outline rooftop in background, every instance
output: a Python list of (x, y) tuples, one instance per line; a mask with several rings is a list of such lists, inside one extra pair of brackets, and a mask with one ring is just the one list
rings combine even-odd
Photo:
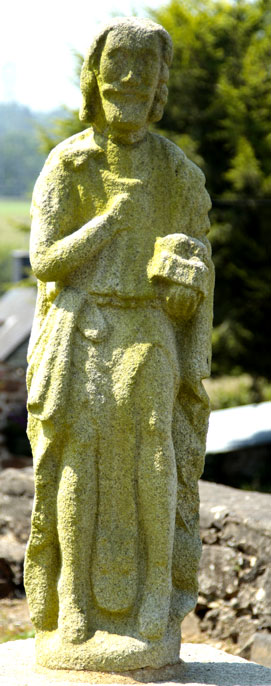
[(235, 451), (247, 447), (271, 443), (271, 402), (263, 402), (261, 403), (213, 411), (210, 416), (209, 430), (207, 437), (207, 445), (206, 450), (207, 454), (216, 453), (221, 453)]
[[(14, 287), (5, 293), (0, 300), (0, 362), (11, 361), (12, 356), (23, 346), (23, 351), (20, 361), (23, 367), (26, 365), (26, 348), (28, 344), (34, 314), (36, 297), (36, 289), (29, 287)], [(16, 362), (19, 360), (16, 355)]]

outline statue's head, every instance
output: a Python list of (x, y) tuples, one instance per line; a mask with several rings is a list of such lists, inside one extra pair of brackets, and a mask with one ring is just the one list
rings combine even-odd
[(169, 68), (172, 58), (172, 42), (169, 35), (163, 27), (147, 19), (129, 18), (119, 18), (114, 20), (101, 31), (93, 42), (83, 63), (81, 75), (81, 88), (83, 100), (80, 112), (80, 119), (89, 124), (97, 123), (101, 110), (108, 125), (119, 129), (140, 128), (150, 122), (155, 122), (161, 119), (168, 94), (167, 85), (169, 74)]

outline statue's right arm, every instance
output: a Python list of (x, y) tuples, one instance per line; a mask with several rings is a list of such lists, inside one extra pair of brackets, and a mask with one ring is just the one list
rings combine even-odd
[[(71, 218), (73, 202), (68, 184), (63, 184), (59, 189), (59, 184), (55, 174), (51, 174), (51, 182), (48, 173), (46, 177), (43, 173), (38, 181), (34, 192), (32, 208), (32, 224), (30, 242), (30, 259), (33, 271), (40, 281), (65, 281), (70, 274), (90, 260), (118, 232), (128, 228), (126, 216), (130, 198), (125, 194), (120, 194), (114, 197), (108, 209), (105, 213), (95, 217), (79, 228), (73, 227)], [(125, 204), (126, 212), (122, 212)]]

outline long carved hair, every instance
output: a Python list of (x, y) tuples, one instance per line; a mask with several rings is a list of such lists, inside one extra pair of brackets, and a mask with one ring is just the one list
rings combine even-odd
[(97, 35), (89, 49), (82, 66), (80, 84), (82, 95), (83, 96), (79, 116), (81, 121), (89, 124), (95, 121), (99, 99), (96, 75), (99, 71), (99, 65), (102, 53), (108, 34), (113, 30), (119, 28), (133, 31), (134, 33), (140, 32), (146, 35), (157, 35), (160, 43), (160, 72), (156, 92), (149, 116), (149, 122), (158, 122), (162, 117), (168, 94), (167, 83), (169, 76), (169, 67), (172, 61), (173, 51), (172, 40), (168, 33), (163, 27), (148, 19), (130, 18), (117, 18), (103, 28), (101, 32)]

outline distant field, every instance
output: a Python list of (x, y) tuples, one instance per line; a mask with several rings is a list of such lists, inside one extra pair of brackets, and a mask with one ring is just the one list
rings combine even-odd
[(0, 282), (9, 281), (11, 270), (11, 251), (15, 249), (28, 249), (29, 239), (29, 233), (19, 227), (25, 227), (30, 226), (29, 212), (30, 208), (30, 201), (25, 201), (20, 199), (8, 198), (0, 198)]
[(0, 217), (15, 217), (13, 216), (20, 217), (29, 217), (30, 201), (14, 198), (0, 198)]
[(30, 208), (30, 201), (4, 198), (0, 198), (0, 247), (1, 257), (7, 250), (18, 248), (27, 248), (28, 244), (29, 236), (26, 231), (20, 229), (20, 225), (29, 226), (30, 224), (29, 214)]

